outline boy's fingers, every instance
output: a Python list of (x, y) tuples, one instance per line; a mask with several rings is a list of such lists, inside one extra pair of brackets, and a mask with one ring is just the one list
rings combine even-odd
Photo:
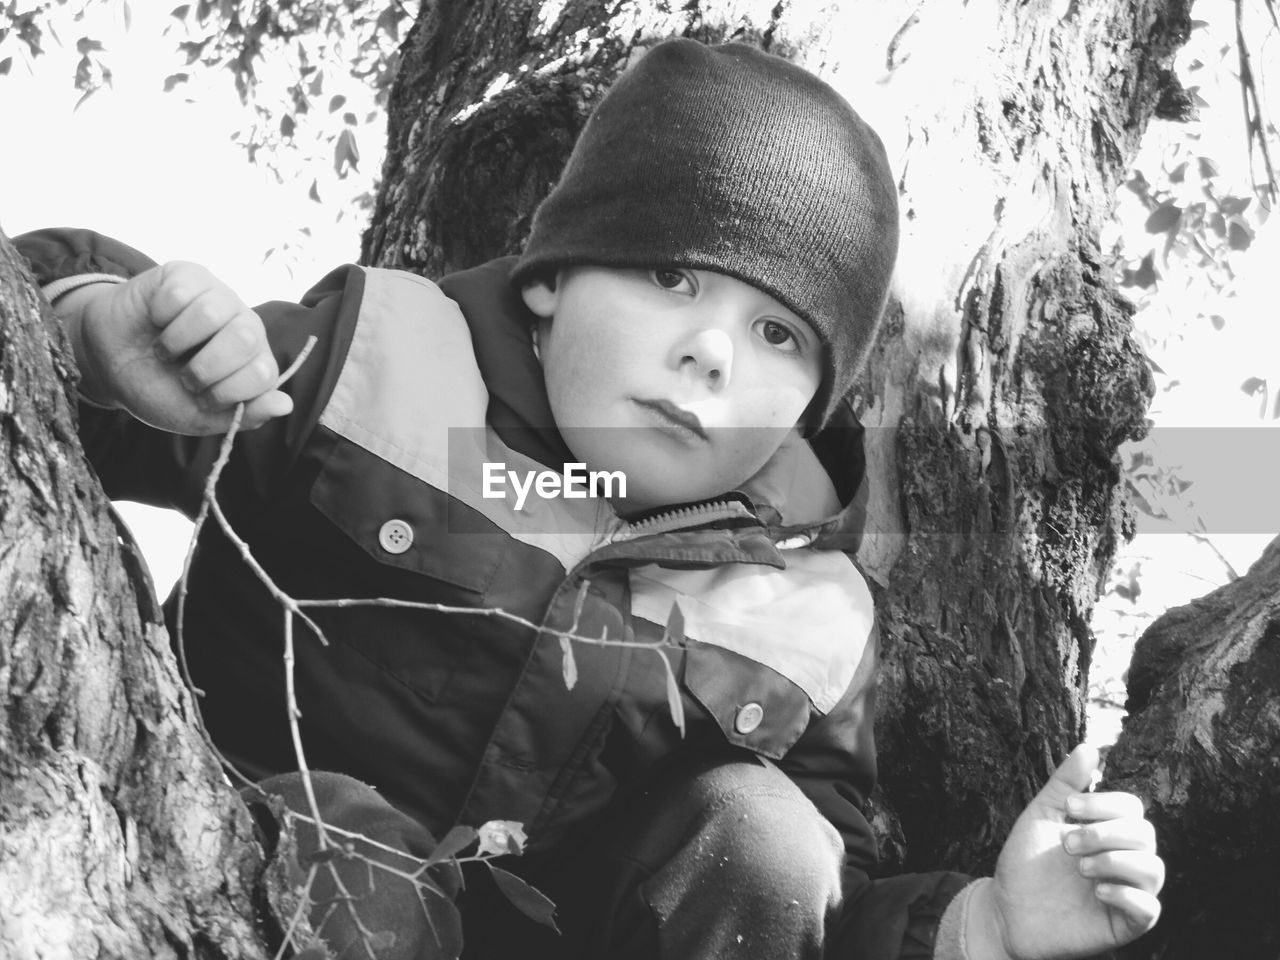
[(209, 292), (225, 286), (205, 268), (197, 264), (180, 261), (171, 261), (140, 274), (132, 279), (129, 284), (135, 294), (143, 299), (146, 314), (157, 327), (166, 327), (179, 316), (186, 307)]
[(278, 367), (270, 353), (260, 353), (203, 391), (200, 396), (200, 403), (203, 408), (210, 411), (232, 406), (240, 402), (250, 402), (274, 387), (278, 376)]
[(1076, 828), (1063, 834), (1063, 847), (1070, 854), (1088, 855), (1108, 850), (1156, 850), (1156, 838), (1154, 828), (1149, 821), (1141, 818), (1126, 818), (1099, 822)]
[(241, 429), (252, 430), (277, 417), (286, 415), (292, 412), (293, 402), (290, 396), (278, 390), (272, 390), (247, 403)]
[(265, 333), (256, 315), (250, 312), (237, 317), (220, 330), (191, 359), (182, 370), (181, 379), (188, 389), (198, 392), (210, 389), (248, 366), (257, 365), (254, 369), (263, 375), (257, 390), (247, 395), (235, 396), (233, 402), (255, 395), (273, 383), (279, 371), (265, 341)]
[(1078, 863), (1078, 869), (1082, 876), (1100, 881), (1121, 883), (1154, 893), (1162, 888), (1165, 877), (1165, 868), (1162, 860), (1152, 852), (1122, 850), (1106, 852), (1081, 858)]
[(1142, 800), (1134, 794), (1123, 792), (1102, 792), (1100, 793), (1079, 793), (1066, 798), (1065, 809), (1069, 816), (1080, 821), (1096, 821), (1126, 818), (1142, 818), (1145, 814)]
[(1076, 746), (1054, 772), (1036, 799), (1055, 809), (1062, 809), (1068, 796), (1085, 791), (1091, 783), (1099, 762), (1099, 755), (1096, 747), (1083, 743)]
[(1161, 907), (1158, 898), (1152, 893), (1122, 884), (1100, 883), (1095, 888), (1095, 895), (1101, 902), (1122, 912), (1135, 937), (1151, 929), (1159, 918)]
[(203, 293), (184, 306), (174, 319), (162, 328), (157, 338), (158, 352), (170, 359), (180, 357), (204, 344), (231, 322), (252, 311), (228, 288), (220, 288)]

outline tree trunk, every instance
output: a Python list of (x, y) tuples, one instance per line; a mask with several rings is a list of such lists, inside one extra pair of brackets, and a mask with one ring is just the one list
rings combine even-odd
[(1277, 538), (1245, 576), (1188, 605), (1169, 611), (1149, 627), (1137, 644), (1129, 673), (1127, 715), (1121, 736), (1107, 758), (1107, 784), (1144, 795), (1168, 868), (1164, 918), (1155, 932), (1125, 953), (1125, 957), (1193, 960), (1216, 955), (1241, 960), (1273, 960), (1280, 955), (1280, 891), (1275, 866), (1280, 857), (1280, 815), (1275, 806), (1280, 793), (1280, 542)]
[(1171, 56), (1188, 31), (1187, 0), (1150, 0), (916, 5), (914, 13), (892, 3), (831, 4), (819, 14), (799, 5), (705, 0), (676, 5), (499, 2), (435, 3), (410, 34), (391, 108), (388, 154), (364, 259), (433, 276), (518, 250), (536, 205), (550, 187), (591, 106), (637, 50), (674, 33), (709, 41), (741, 38), (795, 59), (834, 83), (881, 132), (898, 173), (905, 232), (894, 301), (857, 399), (868, 435), (873, 530), (859, 558), (877, 585), (884, 651), (878, 734), (882, 752), (881, 830), (891, 865), (989, 870), (1011, 820), (1083, 731), (1092, 605), (1130, 516), (1118, 488), (1117, 446), (1141, 431), (1150, 384), (1141, 353), (1130, 337), (1129, 311), (1107, 276), (1097, 238), (1144, 128), (1169, 84)]
[[(679, 4), (445, 0), (427, 5), (408, 39), (391, 107), (388, 155), (364, 261), (435, 275), (516, 250), (590, 108), (637, 48), (674, 33), (711, 41), (740, 38), (796, 59), (833, 82), (881, 132), (898, 173), (905, 230), (898, 279), (882, 337), (857, 398), (868, 433), (872, 526), (860, 558), (877, 587), (885, 659), (878, 722), (883, 784), (877, 820), (893, 865), (988, 869), (1013, 816), (1082, 731), (1092, 604), (1129, 517), (1118, 490), (1117, 444), (1140, 430), (1149, 382), (1124, 309), (1106, 276), (1097, 238), (1129, 159), (1167, 84), (1172, 53), (1187, 33), (1187, 0), (1006, 0), (971, 3), (800, 5), (749, 0), (694, 0)], [(76, 450), (62, 356), (43, 339), (46, 317), (6, 257), (0, 282), (3, 574), (7, 632), (0, 644), (6, 710), (0, 724), (0, 939), (7, 956), (256, 956), (248, 902), (260, 864), (245, 815), (197, 737), (147, 590), (139, 591), (104, 505)]]
[(193, 726), (193, 706), (178, 676), (146, 571), (82, 455), (76, 437), (72, 370), (64, 339), (11, 247), (0, 234), (0, 591), (4, 631), (0, 641), (0, 954), (7, 959), (265, 957), (252, 921), (251, 897), (262, 864), (247, 813)]

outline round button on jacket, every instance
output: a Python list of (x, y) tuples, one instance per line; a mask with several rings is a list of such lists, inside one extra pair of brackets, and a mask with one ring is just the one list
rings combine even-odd
[(741, 734), (749, 734), (758, 728), (764, 717), (763, 707), (758, 702), (751, 702), (741, 707), (737, 712), (734, 725), (737, 732)]
[(378, 541), (383, 550), (392, 554), (401, 554), (407, 551), (412, 544), (414, 536), (412, 527), (406, 522), (400, 519), (393, 519), (381, 524), (378, 535)]

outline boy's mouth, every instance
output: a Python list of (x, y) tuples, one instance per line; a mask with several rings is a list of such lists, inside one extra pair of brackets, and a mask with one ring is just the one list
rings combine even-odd
[(666, 400), (635, 399), (637, 404), (654, 413), (657, 417), (689, 431), (704, 440), (709, 439), (708, 435), (697, 415), (685, 410)]

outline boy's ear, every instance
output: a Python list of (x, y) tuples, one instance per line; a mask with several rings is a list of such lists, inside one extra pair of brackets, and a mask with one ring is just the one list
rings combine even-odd
[(525, 304), (531, 312), (543, 319), (550, 319), (554, 313), (558, 298), (554, 282), (546, 279), (535, 279), (524, 285), (520, 291)]

